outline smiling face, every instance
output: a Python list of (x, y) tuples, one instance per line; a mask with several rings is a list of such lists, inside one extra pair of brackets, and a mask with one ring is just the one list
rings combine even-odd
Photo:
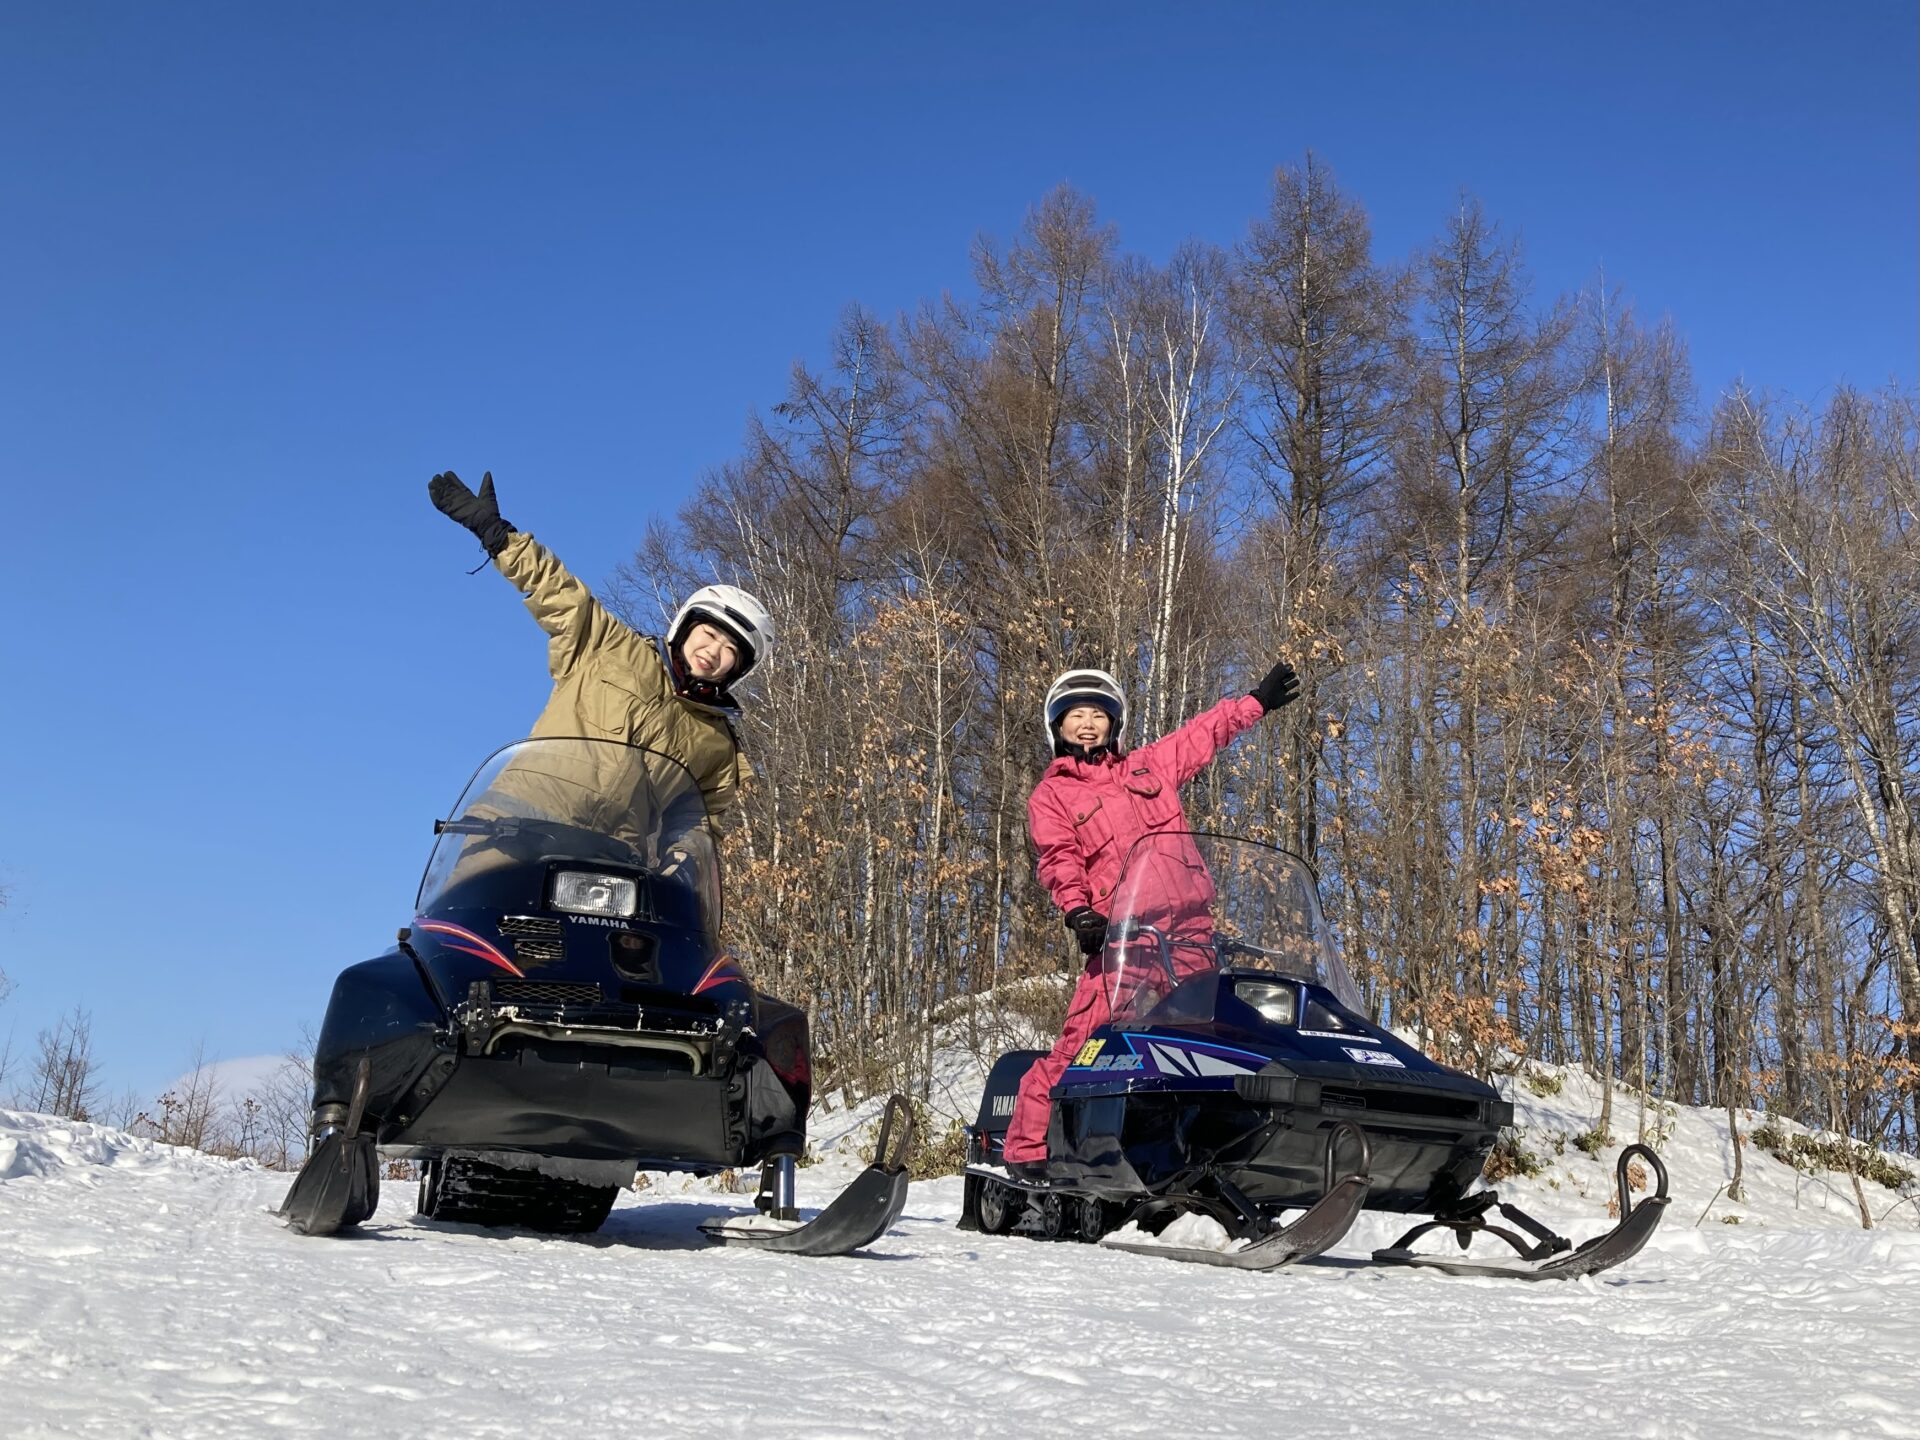
[(681, 652), (688, 669), (696, 679), (716, 684), (722, 682), (737, 669), (740, 657), (739, 643), (727, 632), (706, 622), (697, 622), (689, 627), (681, 643)]
[(1106, 710), (1096, 704), (1085, 703), (1073, 705), (1061, 719), (1060, 734), (1067, 743), (1089, 749), (1106, 743), (1111, 730), (1111, 719)]

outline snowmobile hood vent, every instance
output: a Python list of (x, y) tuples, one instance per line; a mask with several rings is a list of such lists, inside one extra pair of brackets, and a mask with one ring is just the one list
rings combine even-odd
[(504, 916), (499, 923), (499, 929), (503, 935), (513, 938), (561, 939), (563, 935), (563, 922), (551, 917), (537, 916)]

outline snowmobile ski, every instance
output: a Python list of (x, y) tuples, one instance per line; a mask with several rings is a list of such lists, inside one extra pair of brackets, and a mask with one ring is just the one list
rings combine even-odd
[[(1324, 1181), (1321, 1196), (1289, 1225), (1277, 1226), (1225, 1177), (1203, 1171), (1187, 1178), (1181, 1185), (1133, 1205), (1105, 1200), (1049, 1178), (1029, 1177), (985, 1162), (967, 1166), (965, 1173), (981, 1184), (977, 1228), (989, 1233), (1008, 1234), (1021, 1222), (1021, 1208), (1009, 1208), (1004, 1197), (1014, 1192), (1024, 1196), (1041, 1239), (1071, 1238), (1113, 1249), (1174, 1260), (1254, 1271), (1272, 1270), (1323, 1253), (1345, 1236), (1365, 1204), (1371, 1186), (1369, 1141), (1360, 1126), (1343, 1120), (1327, 1132)], [(1127, 1223), (1185, 1211), (1209, 1215), (1246, 1243), (1232, 1250), (1180, 1245), (1152, 1239), (1122, 1238)], [(1359, 1152), (1353, 1164), (1342, 1171), (1335, 1156), (1343, 1141)]]
[[(1104, 1237), (1098, 1243), (1109, 1248), (1179, 1261), (1252, 1271), (1271, 1271), (1323, 1253), (1344, 1238), (1363, 1208), (1371, 1186), (1371, 1148), (1365, 1132), (1355, 1123), (1342, 1121), (1327, 1133), (1324, 1195), (1291, 1223), (1251, 1236), (1240, 1249), (1224, 1250)], [(1358, 1149), (1357, 1162), (1336, 1180), (1338, 1148), (1344, 1139)]]
[(342, 1126), (319, 1136), (287, 1194), (278, 1213), (296, 1233), (325, 1236), (359, 1224), (374, 1212), (379, 1194), (379, 1161), (373, 1134), (359, 1131), (369, 1087), (369, 1061), (360, 1059), (352, 1099)]
[(1323, 1253), (1344, 1238), (1363, 1207), (1371, 1179), (1364, 1173), (1345, 1177), (1318, 1202), (1297, 1219), (1234, 1251), (1130, 1241), (1108, 1236), (1097, 1242), (1103, 1247), (1178, 1261), (1254, 1271), (1271, 1271)]
[[(1669, 1203), (1667, 1170), (1655, 1152), (1643, 1143), (1625, 1147), (1615, 1168), (1619, 1218), (1614, 1228), (1575, 1247), (1518, 1209), (1498, 1200), (1496, 1192), (1487, 1191), (1471, 1197), (1461, 1211), (1423, 1223), (1404, 1234), (1393, 1246), (1373, 1253), (1376, 1262), (1434, 1269), (1454, 1275), (1534, 1280), (1571, 1278), (1602, 1272), (1638, 1254), (1660, 1222)], [(1518, 1258), (1502, 1261), (1477, 1261), (1443, 1255), (1415, 1254), (1408, 1248), (1414, 1240), (1436, 1229), (1452, 1229), (1463, 1251), (1475, 1233), (1490, 1233), (1515, 1249)], [(1655, 1175), (1655, 1193), (1635, 1203), (1631, 1195), (1630, 1166), (1635, 1157), (1645, 1160)], [(1493, 1208), (1534, 1237), (1532, 1245), (1504, 1226), (1492, 1224), (1484, 1217)]]
[(885, 1233), (903, 1210), (908, 1190), (907, 1162), (914, 1134), (912, 1112), (905, 1098), (896, 1094), (887, 1102), (876, 1141), (874, 1161), (820, 1213), (803, 1222), (791, 1208), (790, 1195), (779, 1195), (773, 1164), (764, 1172), (756, 1214), (716, 1217), (700, 1224), (701, 1232), (723, 1243), (798, 1255), (825, 1256), (845, 1254), (868, 1245)]

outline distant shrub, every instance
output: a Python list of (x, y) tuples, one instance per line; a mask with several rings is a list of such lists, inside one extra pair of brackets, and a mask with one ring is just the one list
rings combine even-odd
[(1603, 1130), (1597, 1128), (1581, 1132), (1572, 1136), (1572, 1144), (1590, 1157), (1598, 1158), (1605, 1146), (1610, 1142), (1610, 1136)]
[(1804, 1174), (1821, 1170), (1855, 1174), (1898, 1192), (1915, 1178), (1912, 1172), (1865, 1144), (1846, 1137), (1790, 1133), (1771, 1115), (1746, 1137), (1753, 1145)]
[(917, 1129), (913, 1148), (909, 1157), (908, 1172), (911, 1179), (923, 1180), (961, 1173), (966, 1157), (966, 1137), (964, 1125), (954, 1119), (940, 1135), (934, 1136), (929, 1127)]
[(1672, 1103), (1648, 1097), (1641, 1122), (1641, 1141), (1657, 1151), (1662, 1150), (1672, 1138), (1678, 1122), (1678, 1106)]
[[(913, 1141), (906, 1160), (909, 1177), (914, 1180), (926, 1180), (960, 1173), (966, 1163), (966, 1129), (958, 1119), (950, 1120), (942, 1127), (937, 1126), (937, 1118), (923, 1100), (916, 1097), (910, 1100), (914, 1123)], [(869, 1163), (873, 1162), (879, 1127), (877, 1120), (863, 1142), (861, 1154)]]
[(1484, 1165), (1482, 1175), (1488, 1181), (1494, 1183), (1517, 1175), (1529, 1178), (1537, 1176), (1545, 1169), (1545, 1162), (1523, 1145), (1518, 1129), (1507, 1129), (1502, 1131)]
[(1528, 1090), (1538, 1097), (1544, 1098), (1560, 1094), (1564, 1087), (1564, 1078), (1551, 1072), (1538, 1071), (1527, 1074), (1524, 1081)]

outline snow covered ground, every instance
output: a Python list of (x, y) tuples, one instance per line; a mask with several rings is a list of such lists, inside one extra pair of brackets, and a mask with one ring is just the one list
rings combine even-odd
[[(414, 1223), (410, 1185), (389, 1185), (377, 1215), (359, 1234), (327, 1240), (293, 1236), (272, 1218), (287, 1177), (75, 1123), (0, 1111), (0, 1434), (171, 1437), (287, 1435), (1029, 1435), (1920, 1437), (1920, 1206), (1906, 1204), (1864, 1233), (1844, 1179), (1800, 1174), (1749, 1150), (1750, 1199), (1697, 1218), (1727, 1174), (1724, 1122), (1681, 1110), (1662, 1149), (1674, 1171), (1676, 1203), (1645, 1253), (1591, 1280), (1532, 1285), (1369, 1267), (1359, 1259), (1398, 1231), (1393, 1218), (1368, 1216), (1332, 1257), (1271, 1275), (1242, 1274), (1077, 1246), (959, 1233), (957, 1178), (915, 1185), (903, 1221), (866, 1255), (811, 1261), (707, 1246), (694, 1222), (748, 1199), (672, 1178), (625, 1197), (599, 1235), (574, 1241)], [(1554, 1162), (1538, 1179), (1507, 1188), (1576, 1237), (1606, 1226), (1607, 1166), (1551, 1139), (1591, 1124), (1591, 1098), (1574, 1076), (1552, 1097), (1518, 1091), (1529, 1146)], [(800, 1171), (802, 1207), (822, 1205), (850, 1174), (863, 1112), (820, 1117), (828, 1159)], [(1630, 1139), (1636, 1117), (1623, 1100), (1614, 1133)], [(1869, 1185), (1877, 1218), (1898, 1197)]]

